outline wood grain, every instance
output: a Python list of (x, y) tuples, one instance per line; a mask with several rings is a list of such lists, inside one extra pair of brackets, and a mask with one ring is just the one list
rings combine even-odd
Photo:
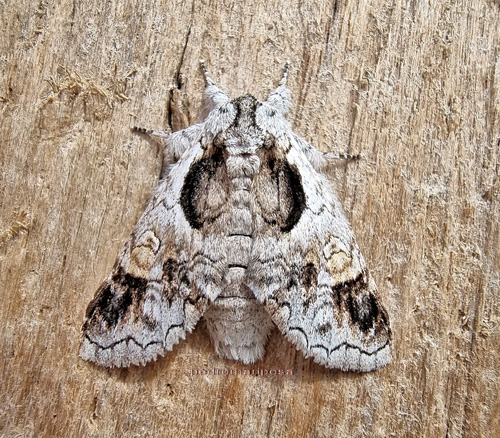
[[(500, 437), (500, 293), (499, 221), (500, 203), (500, 29), (500, 3), (496, 0), (416, 1), (217, 1), (168, 2), (127, 0), (58, 2), (20, 0), (0, 2), (0, 140), (0, 437), (177, 437)], [(295, 131), (325, 151), (363, 153), (363, 160), (332, 166), (331, 176), (393, 321), (394, 363), (380, 371), (363, 375), (329, 371), (302, 357), (279, 333), (273, 333), (265, 359), (255, 369), (293, 369), (293, 376), (191, 375), (191, 370), (250, 369), (217, 357), (202, 325), (165, 358), (146, 367), (107, 371), (78, 359), (79, 337), (85, 309), (141, 213), (160, 172), (159, 144), (129, 130), (132, 125), (179, 130), (198, 120), (202, 110), (203, 79), (197, 63), (202, 56), (218, 84), (234, 96), (249, 92), (262, 99), (276, 84), (287, 58), (292, 64), (289, 82), (295, 104), (290, 117)]]

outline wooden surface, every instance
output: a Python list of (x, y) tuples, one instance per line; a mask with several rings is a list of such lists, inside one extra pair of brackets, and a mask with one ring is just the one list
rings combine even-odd
[[(58, 2), (20, 0), (0, 2), (0, 105), (1, 111), (0, 250), (0, 437), (266, 437), (500, 437), (500, 260), (499, 256), (500, 168), (500, 3), (496, 0), (418, 1), (402, 0), (390, 2), (369, 0), (200, 2), (127, 0)], [(203, 79), (197, 61), (203, 56), (216, 82), (233, 96), (249, 92), (262, 99), (275, 86), (287, 58), (293, 63), (289, 81), (295, 103), (290, 117), (294, 130), (325, 151), (363, 153), (363, 161), (333, 165), (330, 174), (388, 309), (394, 332), (394, 362), (383, 370), (363, 375), (326, 370), (301, 356), (279, 333), (274, 333), (265, 358), (253, 369), (293, 369), (293, 376), (191, 376), (191, 369), (252, 369), (217, 358), (202, 325), (163, 359), (147, 366), (114, 371), (96, 367), (77, 358), (85, 309), (142, 211), (160, 172), (159, 143), (130, 132), (131, 126), (184, 128), (199, 119)]]

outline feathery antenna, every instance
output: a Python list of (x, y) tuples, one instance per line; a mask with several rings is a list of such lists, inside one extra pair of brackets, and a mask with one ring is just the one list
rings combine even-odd
[(205, 65), (205, 62), (202, 58), (200, 61), (200, 65), (203, 71), (207, 85), (215, 85), (215, 84), (208, 72), (208, 71)]

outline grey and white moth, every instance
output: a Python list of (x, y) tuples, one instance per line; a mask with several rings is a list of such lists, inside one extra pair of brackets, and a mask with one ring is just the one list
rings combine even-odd
[(285, 115), (290, 105), (290, 93), (286, 85), (288, 64), (277, 88), (262, 103), (249, 94), (232, 100), (213, 81), (202, 64), (207, 84), (205, 92), (212, 108), (205, 121), (174, 133), (139, 129), (166, 139), (164, 165), (160, 181), (111, 272), (102, 284), (87, 309), (80, 355), (84, 359), (107, 367), (144, 364), (171, 350), (204, 317), (216, 351), (220, 356), (250, 364), (263, 357), (268, 336), (275, 325), (301, 352), (327, 367), (358, 371), (370, 371), (389, 364), (391, 331), (387, 314), (380, 302), (377, 290), (338, 201), (321, 170), (329, 159), (348, 156), (321, 153), (292, 131)]

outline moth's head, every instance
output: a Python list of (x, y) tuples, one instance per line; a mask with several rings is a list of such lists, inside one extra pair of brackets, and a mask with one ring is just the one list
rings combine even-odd
[(265, 104), (257, 100), (254, 96), (248, 94), (232, 100), (213, 110), (211, 114), (217, 122), (218, 128), (213, 131), (215, 135), (213, 141), (215, 146), (230, 151), (235, 154), (248, 153), (253, 153), (258, 149), (265, 145), (268, 135), (258, 121), (262, 116), (262, 111), (266, 111)]
[(280, 81), (276, 89), (271, 92), (266, 100), (262, 102), (249, 95), (242, 96), (233, 100), (221, 89), (213, 81), (206, 68), (203, 60), (201, 60), (200, 64), (205, 76), (206, 84), (205, 95), (212, 110), (213, 109), (219, 108), (228, 103), (232, 103), (236, 104), (243, 103), (250, 103), (252, 99), (256, 102), (258, 106), (262, 105), (268, 108), (268, 112), (276, 111), (280, 115), (284, 117), (288, 111), (291, 105), (291, 101), (290, 92), (286, 85), (287, 76), (290, 65), (290, 61), (287, 61)]

